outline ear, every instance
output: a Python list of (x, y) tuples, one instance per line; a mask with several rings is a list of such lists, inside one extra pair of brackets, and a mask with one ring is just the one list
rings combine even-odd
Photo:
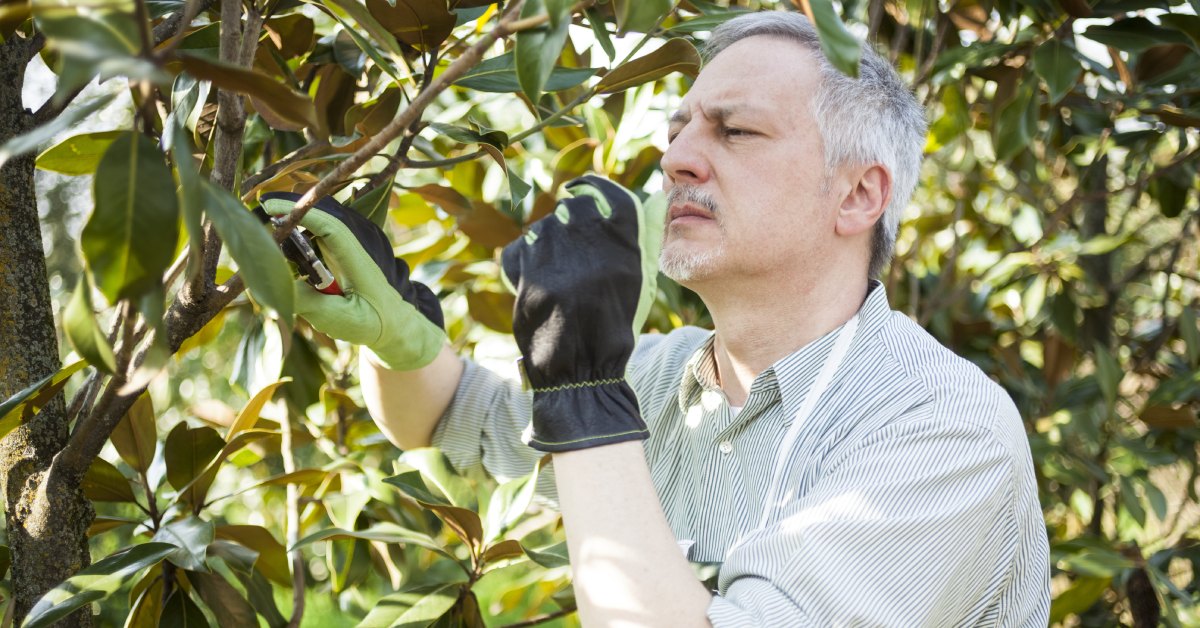
[(890, 173), (887, 168), (879, 164), (872, 164), (852, 172), (850, 178), (852, 185), (849, 191), (840, 204), (834, 233), (843, 236), (852, 236), (871, 231), (884, 212), (890, 200), (892, 183)]

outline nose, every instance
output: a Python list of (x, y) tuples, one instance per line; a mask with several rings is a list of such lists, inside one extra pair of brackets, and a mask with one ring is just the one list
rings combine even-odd
[(693, 121), (682, 128), (671, 142), (660, 161), (665, 175), (664, 186), (669, 188), (677, 183), (696, 185), (705, 183), (711, 177), (711, 169), (697, 124)]

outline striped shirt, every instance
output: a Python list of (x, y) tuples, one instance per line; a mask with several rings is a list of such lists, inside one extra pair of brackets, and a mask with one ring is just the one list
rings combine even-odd
[[(630, 363), (629, 378), (651, 432), (645, 451), (652, 478), (671, 528), (692, 561), (723, 563), (708, 616), (714, 626), (1047, 626), (1049, 609), (1049, 565), (1047, 535), (1039, 504), (1030, 451), (1021, 420), (1008, 395), (977, 368), (946, 349), (911, 320), (889, 308), (883, 288), (875, 281), (858, 315), (858, 329), (841, 364), (787, 452), (777, 450), (834, 344), (837, 329), (785, 357), (757, 376), (742, 409), (732, 412), (717, 382), (711, 331), (685, 327), (663, 335), (643, 335)], [(519, 441), (530, 414), (530, 397), (508, 381), (470, 362), (454, 399), (433, 438), (459, 469), (481, 464), (496, 477), (514, 477), (529, 472), (541, 455)], [(779, 456), (785, 457), (780, 495), (787, 497), (759, 526), (770, 481)], [(553, 497), (553, 481), (546, 476), (540, 490)]]

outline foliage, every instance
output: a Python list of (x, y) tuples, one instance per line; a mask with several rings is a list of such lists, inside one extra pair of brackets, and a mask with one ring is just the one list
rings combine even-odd
[[(89, 5), (37, 1), (0, 4), (0, 37), (46, 37), (42, 57), (58, 76), (50, 120), (0, 146), (0, 162), (40, 146), (39, 169), (93, 179), (86, 226), (77, 237), (87, 269), (52, 268), (62, 283), (64, 337), (89, 366), (85, 382), (70, 380), (82, 361), (5, 402), (0, 427), (12, 429), (69, 383), (81, 425), (103, 437), (86, 460), (83, 488), (100, 513), (90, 531), (96, 563), (45, 596), (25, 620), (36, 626), (101, 599), (102, 621), (136, 626), (185, 621), (282, 626), (309, 607), (308, 623), (336, 625), (313, 609), (330, 609), (360, 625), (498, 625), (539, 620), (574, 622), (558, 519), (533, 498), (537, 477), (494, 479), (453, 467), (436, 450), (395, 451), (366, 415), (350, 368), (353, 352), (293, 319), (287, 264), (245, 208), (266, 191), (331, 193), (385, 227), (402, 255), (440, 295), (454, 346), (483, 360), (509, 352), (512, 300), (500, 282), (496, 251), (551, 208), (561, 184), (594, 170), (638, 191), (655, 187), (666, 117), (699, 67), (695, 44), (716, 25), (746, 9), (803, 10), (813, 17), (834, 64), (854, 75), (858, 53), (842, 20), (889, 52), (932, 111), (925, 173), (886, 282), (894, 305), (1006, 386), (1026, 417), (1053, 547), (1054, 620), (1093, 627), (1161, 619), (1175, 627), (1198, 622), (1197, 456), (1200, 353), (1197, 194), (1200, 45), (1198, 7), (1169, 0), (963, 0), (955, 3), (801, 0), (794, 3), (528, 0), (520, 9), (476, 0), (280, 0), (214, 9), (211, 2), (102, 0)], [(62, 136), (113, 96), (62, 108), (96, 77), (134, 98), (133, 126)], [(649, 328), (710, 323), (697, 297), (663, 279)], [(104, 386), (128, 399), (113, 421), (105, 423)]]

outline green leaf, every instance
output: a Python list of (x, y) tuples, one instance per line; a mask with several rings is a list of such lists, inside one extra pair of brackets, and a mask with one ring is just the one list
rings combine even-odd
[(121, 550), (81, 570), (75, 575), (45, 594), (34, 606), (26, 618), (22, 628), (36, 628), (47, 627), (88, 604), (102, 600), (128, 584), (138, 572), (160, 561), (177, 548), (170, 544), (150, 542)]
[[(516, 67), (513, 53), (510, 52), (485, 60), (460, 77), (454, 84), (474, 90), (495, 93), (508, 93), (522, 91), (522, 86), (517, 77)], [(568, 68), (555, 66), (542, 88), (543, 91), (552, 92), (570, 88), (580, 84), (595, 74), (596, 68)]]
[(103, 372), (111, 374), (116, 370), (115, 357), (106, 335), (97, 322), (91, 298), (91, 287), (85, 275), (80, 278), (79, 283), (63, 313), (62, 322), (65, 334), (75, 351), (90, 364)]
[(134, 403), (113, 431), (110, 438), (118, 453), (125, 462), (140, 473), (145, 473), (153, 462), (157, 446), (156, 420), (153, 405), (148, 393), (143, 393)]
[(1188, 362), (1194, 368), (1200, 364), (1200, 326), (1198, 326), (1197, 318), (1195, 310), (1190, 307), (1185, 307), (1181, 313), (1178, 324), (1180, 336), (1183, 340), (1185, 344), (1185, 351)]
[(40, 169), (75, 176), (93, 174), (98, 166), (101, 157), (112, 142), (124, 132), (119, 130), (112, 130), (72, 136), (45, 150), (36, 159), (36, 166)]
[(447, 613), (458, 599), (462, 585), (457, 583), (424, 586), (387, 595), (382, 597), (358, 626), (358, 628), (420, 628), (429, 625)]
[(391, 197), (392, 184), (381, 185), (349, 204), (351, 208), (363, 215), (381, 228), (385, 226), (388, 213), (388, 208)]
[(206, 181), (202, 181), (201, 185), (207, 200), (206, 206), (209, 218), (234, 259), (250, 293), (259, 303), (274, 310), (282, 321), (291, 327), (294, 310), (294, 283), (287, 262), (268, 229), (228, 192)]
[(1179, 216), (1187, 205), (1189, 198), (1193, 192), (1195, 184), (1195, 172), (1185, 167), (1180, 167), (1161, 172), (1150, 182), (1148, 191), (1151, 197), (1159, 204), (1160, 210), (1165, 217), (1172, 218)]
[(430, 625), (447, 613), (454, 605), (460, 596), (463, 587), (459, 583), (445, 584), (432, 592), (425, 595), (396, 619), (394, 624), (394, 628), (424, 628)]
[(523, 91), (532, 103), (536, 103), (558, 60), (568, 35), (570, 8), (569, 0), (527, 0), (522, 7), (521, 17), (525, 19), (549, 13), (549, 23), (537, 28), (523, 30), (517, 33), (514, 49), (517, 77)]
[(1051, 603), (1050, 616), (1050, 625), (1056, 624), (1071, 615), (1084, 612), (1097, 602), (1109, 588), (1111, 577), (1099, 577), (1091, 578), (1085, 577), (1076, 579), (1069, 588), (1057, 595)]
[[(230, 542), (217, 540), (209, 547), (209, 554), (215, 560), (223, 562), (234, 574), (245, 588), (249, 602), (266, 621), (269, 628), (283, 628), (288, 622), (279, 611), (274, 599), (272, 586), (260, 572), (254, 569), (255, 562), (258, 558), (258, 553), (251, 549)], [(291, 586), (290, 575), (283, 586)]]
[(191, 600), (187, 593), (182, 589), (176, 589), (170, 594), (165, 602), (158, 628), (200, 628), (209, 626), (203, 612), (195, 602)]
[(66, 96), (98, 76), (102, 81), (110, 77), (124, 75), (136, 81), (145, 79), (162, 85), (170, 79), (150, 59), (138, 57), (141, 49), (133, 3), (121, 2), (94, 3), (81, 9), (77, 6), (48, 2), (33, 2), (35, 21), (40, 32), (47, 36), (48, 44), (57, 54), (53, 69), (59, 75), (53, 102), (62, 104)]
[(379, 23), (384, 28), (398, 40), (422, 50), (435, 50), (450, 34), (456, 23), (456, 17), (449, 9), (446, 0), (366, 0), (366, 5), (370, 13)]
[(526, 554), (537, 564), (547, 568), (555, 568), (569, 565), (569, 559), (566, 541), (557, 544), (536, 550), (522, 546)]
[(1038, 47), (1033, 55), (1033, 66), (1036, 72), (1046, 83), (1049, 94), (1049, 100), (1050, 104), (1056, 104), (1068, 93), (1072, 90), (1082, 74), (1082, 66), (1075, 57), (1070, 47), (1057, 39), (1050, 39)]
[(1168, 505), (1166, 497), (1164, 493), (1148, 479), (1142, 478), (1140, 483), (1145, 493), (1147, 501), (1150, 503), (1152, 510), (1159, 521), (1165, 521), (1168, 513)]
[(484, 540), (490, 542), (506, 532), (523, 516), (531, 503), (536, 489), (541, 464), (539, 463), (531, 474), (501, 484), (492, 494), (485, 515), (485, 531)]
[(135, 497), (130, 482), (115, 466), (102, 458), (96, 457), (92, 462), (81, 484), (82, 489), (86, 497), (92, 501), (115, 502), (135, 502)]
[(850, 33), (834, 9), (831, 0), (810, 0), (810, 5), (821, 42), (822, 51), (835, 67), (850, 77), (857, 78), (859, 73), (859, 64), (862, 44)]
[(418, 470), (427, 485), (435, 488), (448, 499), (451, 505), (473, 509), (477, 508), (477, 501), (475, 492), (463, 477), (459, 476), (448, 459), (440, 450), (431, 447), (408, 450), (401, 457), (402, 462)]
[(1085, 38), (1128, 52), (1141, 52), (1153, 46), (1174, 43), (1187, 45), (1191, 42), (1188, 36), (1177, 30), (1159, 27), (1145, 17), (1129, 17), (1106, 24), (1095, 24), (1086, 28), (1082, 34)]
[[(199, 165), (192, 155), (192, 146), (182, 118), (173, 118), (173, 124), (168, 126), (169, 134), (164, 138), (170, 140), (170, 148), (179, 183), (178, 196), (185, 228), (188, 235), (190, 248), (187, 271), (188, 276), (194, 276), (201, 271), (200, 266), (203, 256), (204, 237), (203, 228), (204, 195), (199, 174)], [(188, 90), (189, 95), (195, 94), (195, 90)]]
[(1123, 571), (1134, 566), (1134, 562), (1113, 550), (1104, 548), (1086, 548), (1079, 552), (1064, 558), (1059, 563), (1060, 568), (1083, 576), (1101, 578), (1109, 578), (1117, 576)]
[(744, 10), (731, 10), (718, 13), (699, 16), (679, 22), (665, 31), (671, 35), (702, 32), (708, 32), (727, 21), (736, 17), (741, 14), (747, 12)]
[(365, 530), (347, 530), (339, 528), (329, 528), (306, 536), (291, 547), (288, 551), (295, 551), (313, 543), (330, 539), (344, 539), (348, 538), (366, 540), (380, 541), (386, 543), (398, 543), (426, 548), (450, 558), (454, 558), (444, 547), (431, 537), (422, 533), (402, 527), (396, 524), (385, 521)]
[(262, 526), (252, 525), (222, 525), (215, 528), (216, 538), (234, 542), (257, 552), (257, 560), (250, 563), (265, 577), (283, 586), (291, 586), (292, 582), (287, 551), (271, 532)]
[(181, 53), (178, 60), (182, 69), (195, 78), (210, 81), (219, 88), (247, 95), (252, 98), (257, 109), (266, 109), (276, 117), (303, 128), (319, 129), (320, 125), (315, 105), (308, 95), (295, 90), (272, 77), (262, 73), (233, 65), (209, 60)]
[(131, 592), (131, 599), (136, 593), (136, 599), (133, 603), (125, 624), (124, 628), (157, 628), (162, 612), (162, 593), (163, 583), (161, 578), (153, 576), (155, 570), (151, 570), (146, 577), (154, 579), (144, 590), (138, 593), (136, 585)]
[(140, 133), (126, 132), (115, 140), (104, 154), (97, 169), (94, 184), (95, 208), (82, 233), (81, 246), (96, 285), (112, 304), (125, 298), (135, 299), (154, 290), (162, 282), (162, 275), (173, 259), (179, 227), (179, 211), (173, 178), (154, 142)]
[(1200, 50), (1200, 16), (1181, 13), (1167, 13), (1159, 16), (1159, 20), (1163, 25), (1176, 30), (1186, 35), (1191, 41), (1194, 49)]
[(247, 600), (223, 577), (217, 574), (191, 572), (187, 578), (201, 599), (213, 613), (220, 628), (239, 628), (258, 625), (255, 610)]
[(661, 47), (650, 53), (619, 66), (604, 76), (596, 86), (599, 93), (616, 93), (644, 83), (657, 80), (674, 72), (681, 72), (693, 78), (697, 76), (702, 62), (699, 53), (691, 43), (681, 38), (673, 38), (664, 43)]
[(189, 516), (183, 519), (172, 522), (160, 528), (151, 540), (171, 544), (177, 547), (176, 551), (167, 556), (167, 560), (184, 569), (191, 571), (208, 572), (205, 560), (208, 545), (214, 540), (214, 524), (194, 516)]
[(241, 431), (229, 440), (196, 476), (193, 480), (180, 490), (178, 498), (192, 505), (193, 512), (198, 513), (205, 504), (208, 492), (221, 466), (230, 455), (256, 441), (268, 437), (277, 435), (276, 431), (250, 429)]
[(0, 581), (4, 580), (11, 565), (11, 552), (8, 546), (0, 545)]
[[(330, 4), (342, 9), (357, 21), (362, 29), (384, 45), (385, 51), (395, 56), (402, 56), (394, 38), (373, 18), (363, 5), (353, 0), (330, 0)], [(365, 38), (362, 33), (347, 22), (338, 12), (331, 10), (327, 4), (321, 4), (324, 9), (343, 25), (345, 33), (349, 35), (357, 46), (397, 83), (402, 83), (404, 80), (393, 62), (378, 48)]]
[(185, 422), (181, 422), (172, 429), (165, 442), (164, 456), (166, 464), (166, 476), (170, 485), (179, 491), (190, 484), (216, 456), (226, 443), (215, 429), (205, 426), (192, 429)]
[(0, 439), (4, 438), (14, 429), (33, 416), (65, 386), (69, 377), (87, 365), (87, 361), (79, 360), (21, 390), (0, 404)]
[(49, 141), (59, 134), (70, 129), (99, 110), (106, 106), (114, 98), (115, 94), (108, 94), (93, 99), (77, 107), (69, 107), (49, 122), (14, 137), (0, 145), (0, 168), (9, 160), (35, 150), (44, 143)]
[(590, 7), (585, 10), (587, 20), (596, 40), (611, 62), (616, 59), (616, 52), (609, 32), (607, 28), (607, 24), (602, 15), (594, 7)]
[(614, 10), (617, 20), (618, 35), (622, 36), (631, 31), (647, 33), (657, 25), (661, 18), (671, 10), (674, 4), (674, 0), (613, 0)]
[(1117, 398), (1119, 386), (1124, 376), (1123, 372), (1117, 360), (1107, 348), (1101, 345), (1095, 345), (1095, 366), (1097, 383), (1107, 404), (1110, 409), (1114, 406)]
[(231, 442), (239, 434), (254, 427), (257, 422), (264, 407), (271, 399), (280, 386), (291, 381), (291, 378), (285, 378), (265, 386), (252, 396), (250, 400), (239, 413), (230, 427), (225, 439), (227, 442)]
[(1034, 83), (1025, 80), (1020, 86), (1014, 99), (1005, 105), (994, 128), (994, 138), (996, 159), (1001, 162), (1010, 160), (1026, 147), (1037, 131), (1038, 113)]
[(466, 144), (486, 144), (502, 150), (508, 146), (509, 142), (507, 134), (501, 131), (492, 131), (482, 132), (458, 126), (440, 123), (431, 123), (430, 128), (458, 142)]
[(435, 504), (448, 505), (446, 499), (431, 493), (423, 480), (420, 471), (410, 471), (383, 479), (387, 483), (396, 486), (407, 496), (423, 504)]

